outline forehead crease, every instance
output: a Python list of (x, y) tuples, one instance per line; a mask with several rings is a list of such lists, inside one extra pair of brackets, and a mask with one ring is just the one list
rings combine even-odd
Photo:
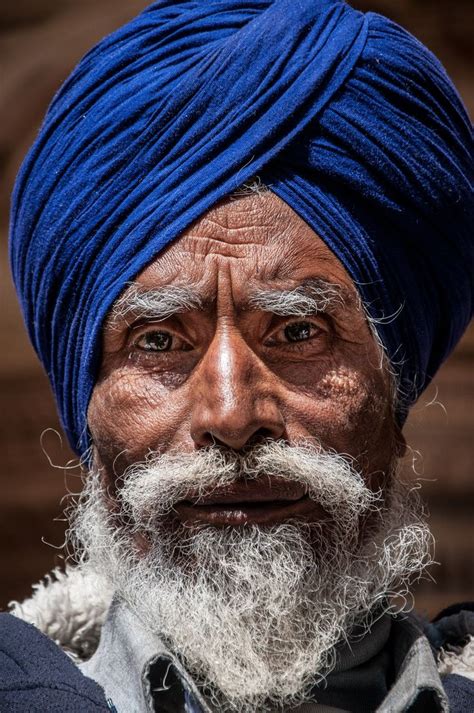
[(186, 232), (183, 237), (206, 238), (229, 243), (241, 243), (254, 242), (258, 244), (262, 244), (284, 234), (288, 228), (288, 217), (280, 211), (279, 206), (260, 198), (254, 198), (250, 200), (247, 198), (231, 199), (212, 209), (192, 225)]
[[(347, 298), (356, 297), (357, 291), (354, 285), (345, 285), (346, 280), (333, 279), (333, 265), (326, 250), (315, 244), (314, 253), (309, 263), (307, 254), (291, 251), (291, 255), (283, 249), (261, 253), (260, 251), (242, 254), (242, 258), (248, 258), (248, 269), (244, 266), (247, 276), (243, 284), (243, 294), (250, 289), (268, 289), (293, 290), (298, 287), (302, 287), (317, 280), (337, 283)], [(134, 284), (140, 289), (153, 290), (168, 286), (173, 287), (183, 287), (193, 291), (205, 302), (209, 302), (216, 288), (216, 279), (219, 269), (217, 260), (221, 255), (208, 255), (215, 259), (205, 263), (191, 258), (195, 257), (195, 253), (181, 250), (175, 252), (168, 249), (138, 277)], [(208, 243), (205, 238), (202, 243)]]
[(200, 252), (208, 246), (213, 247), (213, 243), (217, 244), (219, 243), (230, 246), (249, 245), (263, 246), (272, 242), (282, 234), (282, 229), (275, 225), (259, 223), (251, 224), (247, 223), (243, 225), (222, 226), (207, 219), (195, 226), (183, 236), (182, 241), (191, 247), (191, 243), (196, 243), (191, 249), (198, 249)]
[(317, 238), (309, 237), (311, 241), (309, 252), (307, 242), (302, 247), (294, 243), (290, 245), (282, 243), (272, 256), (272, 260), (261, 262), (259, 273), (259, 278), (271, 281), (279, 281), (286, 282), (298, 280), (302, 281), (308, 273), (315, 274), (320, 271), (322, 276), (329, 280), (329, 276), (334, 270), (334, 264), (337, 259), (324, 244), (320, 243)]

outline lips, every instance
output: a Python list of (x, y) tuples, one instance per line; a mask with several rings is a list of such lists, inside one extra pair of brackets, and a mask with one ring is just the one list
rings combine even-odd
[(251, 525), (268, 525), (275, 524), (294, 518), (309, 520), (316, 518), (320, 520), (323, 513), (323, 509), (308, 497), (305, 487), (298, 483), (290, 482), (283, 478), (275, 476), (263, 476), (256, 479), (238, 481), (224, 488), (215, 489), (207, 495), (199, 497), (199, 493), (189, 493), (186, 499), (176, 504), (175, 511), (182, 522), (189, 525), (198, 524), (212, 525), (217, 527)]

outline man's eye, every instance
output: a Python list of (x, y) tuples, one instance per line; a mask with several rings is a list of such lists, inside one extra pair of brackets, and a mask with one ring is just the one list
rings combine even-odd
[(291, 342), (299, 342), (311, 339), (314, 336), (321, 330), (318, 327), (310, 322), (300, 321), (289, 324), (284, 328), (283, 333), (286, 341)]
[(273, 334), (266, 343), (270, 346), (287, 345), (293, 343), (299, 343), (311, 340), (312, 339), (324, 331), (317, 325), (308, 321), (300, 320), (291, 322), (277, 330)]
[(167, 332), (157, 331), (151, 331), (143, 334), (135, 341), (134, 345), (139, 349), (150, 352), (158, 352), (169, 351), (173, 344), (173, 338), (171, 334)]

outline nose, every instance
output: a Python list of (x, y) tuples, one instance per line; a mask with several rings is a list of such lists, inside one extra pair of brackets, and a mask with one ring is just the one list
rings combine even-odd
[(191, 419), (191, 436), (197, 448), (217, 444), (237, 450), (241, 449), (253, 441), (265, 438), (277, 439), (285, 437), (285, 423), (279, 406), (277, 377), (268, 369), (236, 330), (216, 334), (194, 376), (192, 388), (195, 389)]

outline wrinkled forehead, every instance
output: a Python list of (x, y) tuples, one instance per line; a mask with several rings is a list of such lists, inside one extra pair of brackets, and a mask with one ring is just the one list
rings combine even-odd
[(212, 300), (219, 285), (229, 282), (234, 298), (245, 300), (249, 294), (261, 289), (296, 289), (309, 280), (317, 280), (335, 288), (347, 304), (359, 306), (360, 302), (356, 286), (340, 261), (321, 239), (292, 208), (269, 190), (239, 192), (227, 198), (207, 212), (177, 239), (163, 250), (136, 278), (132, 286), (128, 285), (119, 300), (132, 289), (148, 290), (166, 286), (196, 287), (204, 300)]

